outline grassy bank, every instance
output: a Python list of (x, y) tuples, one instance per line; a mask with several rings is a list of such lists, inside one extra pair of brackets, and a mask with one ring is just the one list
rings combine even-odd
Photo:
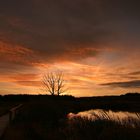
[[(139, 140), (140, 138), (140, 120), (123, 120), (123, 122), (115, 121), (113, 121), (109, 119), (105, 119), (99, 118), (96, 120), (90, 120), (86, 118), (82, 118), (78, 117), (71, 120), (68, 120), (66, 121), (64, 126), (59, 128), (55, 130), (55, 136), (53, 135), (49, 137), (53, 140), (60, 140), (58, 139), (65, 140)], [(135, 125), (130, 125), (131, 122), (131, 124), (133, 123)]]

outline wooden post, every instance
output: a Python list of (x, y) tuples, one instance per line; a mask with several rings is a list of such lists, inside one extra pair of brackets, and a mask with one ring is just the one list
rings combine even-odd
[(19, 105), (13, 108), (9, 111), (9, 122), (13, 121), (15, 118), (19, 109), (22, 105), (22, 104)]

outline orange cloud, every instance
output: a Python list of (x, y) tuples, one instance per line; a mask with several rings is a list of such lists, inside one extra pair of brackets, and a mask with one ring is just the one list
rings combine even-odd
[(26, 47), (20, 45), (14, 44), (12, 44), (5, 42), (0, 41), (0, 56), (1, 62), (10, 62), (15, 63), (26, 64), (28, 65), (32, 63), (33, 60), (34, 62), (35, 56), (35, 52), (32, 50)]
[(17, 74), (10, 77), (10, 78), (16, 81), (23, 81), (34, 80), (38, 79), (39, 75), (37, 74)]
[(26, 86), (37, 87), (41, 87), (42, 85), (41, 81), (16, 81), (15, 83), (19, 85)]
[(16, 54), (17, 53), (22, 55), (23, 54), (29, 53), (33, 53), (33, 51), (29, 49), (19, 45), (12, 45), (12, 44), (0, 41), (0, 53), (11, 54)]
[(41, 86), (40, 75), (38, 74), (16, 74), (14, 75), (9, 77), (13, 83), (15, 83), (22, 86), (31, 86), (36, 87)]

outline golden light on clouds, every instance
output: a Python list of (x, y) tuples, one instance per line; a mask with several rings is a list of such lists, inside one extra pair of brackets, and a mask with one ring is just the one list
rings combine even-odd
[(137, 2), (131, 3), (125, 1), (121, 1), (121, 8), (118, 1), (109, 0), (107, 4), (104, 0), (99, 1), (97, 0), (92, 1), (90, 0), (83, 0), (67, 1), (63, 0), (59, 1), (44, 0), (38, 1), (33, 0), (21, 1), (16, 0), (14, 1), (9, 1), (8, 5), (6, 1), (2, 1), (0, 7), (0, 85), (0, 94), (20, 94), (25, 93), (34, 94), (38, 94), (41, 84), (42, 75), (49, 71), (61, 70), (65, 76), (69, 90), (66, 94), (71, 94), (75, 96), (98, 96), (115, 94), (119, 95), (125, 92), (140, 92), (140, 40), (139, 42), (140, 34), (140, 20), (136, 17), (140, 17), (140, 9)]

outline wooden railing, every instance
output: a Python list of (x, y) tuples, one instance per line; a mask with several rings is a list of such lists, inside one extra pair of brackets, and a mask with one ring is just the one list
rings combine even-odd
[(9, 112), (7, 114), (0, 116), (0, 139), (4, 133), (6, 129), (10, 122), (11, 123), (13, 121), (19, 112), (19, 111), (22, 106), (22, 104), (18, 104), (20, 105), (16, 106), (9, 110)]
[(18, 113), (20, 108), (21, 108), (22, 104), (17, 105), (19, 106), (13, 107), (13, 108), (9, 110), (9, 122), (13, 121)]

